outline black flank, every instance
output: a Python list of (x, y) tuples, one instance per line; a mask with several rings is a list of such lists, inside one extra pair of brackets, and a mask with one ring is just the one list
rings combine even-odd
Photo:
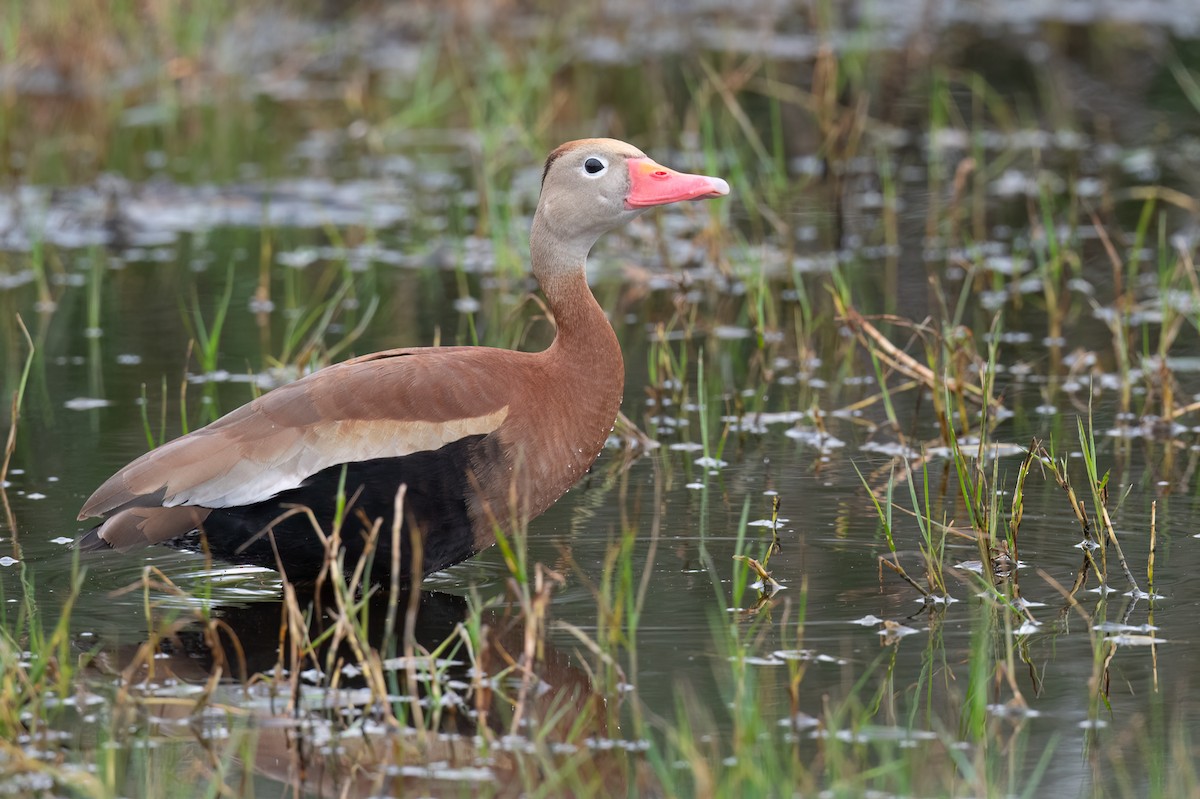
[[(339, 485), (345, 472), (344, 495), (348, 504), (344, 514), (341, 536), (347, 566), (361, 558), (375, 519), (382, 519), (372, 563), (373, 578), (384, 583), (389, 579), (392, 559), (392, 530), (395, 497), (400, 483), (407, 484), (399, 561), (402, 582), (411, 578), (411, 530), (414, 523), (424, 538), (422, 572), (427, 574), (462, 561), (475, 554), (474, 533), (468, 507), (475, 471), (479, 464), (490, 462), (485, 453), (497, 445), (482, 434), (457, 440), (434, 451), (424, 451), (401, 457), (369, 460), (330, 467), (310, 477), (302, 486), (249, 506), (214, 509), (202, 525), (210, 552), (225, 561), (279, 568), (269, 536), (273, 536), (284, 572), (290, 580), (307, 581), (318, 576), (326, 554), (307, 513), (300, 512), (276, 522), (292, 505), (309, 508), (327, 535), (335, 518)], [(198, 535), (193, 533), (188, 544), (198, 545)]]

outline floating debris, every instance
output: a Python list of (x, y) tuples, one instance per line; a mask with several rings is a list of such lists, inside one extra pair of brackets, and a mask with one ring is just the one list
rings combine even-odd
[(710, 469), (719, 469), (728, 465), (729, 462), (708, 456), (704, 456), (695, 460), (694, 463), (699, 466)]
[(1119, 634), (1105, 637), (1104, 641), (1120, 646), (1149, 646), (1168, 642), (1168, 639), (1160, 638), (1150, 635), (1126, 634)]
[(898, 622), (890, 620), (884, 620), (882, 629), (878, 630), (878, 634), (884, 638), (883, 643), (886, 645), (894, 643), (904, 637), (921, 632), (919, 629), (904, 625)]
[[(993, 443), (983, 445), (983, 459), (988, 462), (1001, 457), (1022, 456), (1027, 455), (1027, 449), (1022, 445), (1006, 443)], [(959, 441), (958, 451), (962, 456), (973, 459), (977, 458), (980, 453), (979, 440), (973, 437), (968, 437)], [(926, 453), (931, 457), (950, 459), (954, 458), (954, 453), (949, 447), (939, 446), (927, 449)]]
[(97, 409), (111, 406), (113, 403), (106, 399), (82, 397), (76, 397), (65, 402), (64, 405), (67, 409), (77, 411), (83, 411)]
[(759, 579), (750, 586), (768, 597), (787, 587), (772, 578), (770, 572), (765, 569), (764, 565), (754, 558), (742, 555), (735, 555), (734, 560), (745, 562), (757, 575)]
[(860, 446), (861, 451), (876, 453), (890, 457), (901, 458), (907, 460), (917, 460), (920, 456), (920, 452), (913, 448), (897, 442), (889, 442), (869, 441)]
[(1145, 634), (1157, 631), (1159, 627), (1150, 624), (1132, 625), (1116, 622), (1106, 621), (1091, 627), (1095, 631), (1115, 633), (1130, 633)]
[(938, 740), (938, 734), (932, 731), (889, 726), (865, 725), (852, 730), (842, 730), (832, 731), (819, 729), (813, 734), (817, 737), (832, 737), (847, 743), (865, 744), (874, 741), (890, 741), (895, 742), (902, 748), (910, 748), (922, 741), (931, 741)]
[(823, 654), (807, 649), (795, 649), (793, 650), (777, 650), (772, 653), (772, 657), (780, 659), (782, 661), (798, 661), (824, 663), (828, 663), (838, 665), (845, 665), (849, 662), (845, 659)]
[(793, 427), (785, 432), (785, 435), (801, 443), (812, 447), (827, 454), (835, 450), (846, 446), (846, 442), (834, 436), (823, 430), (805, 427)]
[(794, 729), (808, 729), (820, 726), (820, 720), (807, 714), (801, 712), (791, 716), (783, 718), (778, 721), (778, 726)]
[(1013, 719), (1028, 718), (1036, 718), (1041, 715), (1040, 711), (1018, 702), (1011, 702), (1007, 704), (991, 704), (987, 706), (987, 711), (994, 716), (1001, 718)]

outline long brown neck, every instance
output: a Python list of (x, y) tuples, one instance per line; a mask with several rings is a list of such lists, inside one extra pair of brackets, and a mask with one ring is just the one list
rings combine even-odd
[(596, 408), (599, 415), (609, 415), (604, 424), (611, 424), (619, 408), (624, 379), (624, 367), (619, 343), (609, 321), (590, 290), (586, 278), (586, 258), (592, 242), (560, 239), (540, 213), (535, 218), (531, 235), (531, 253), (533, 270), (545, 296), (556, 325), (556, 338), (546, 354), (561, 380), (569, 381), (571, 391), (580, 404)]
[(548, 481), (541, 486), (548, 490), (536, 504), (548, 506), (580, 478), (593, 462), (602, 448), (620, 408), (624, 382), (624, 366), (619, 343), (613, 329), (587, 284), (585, 268), (587, 246), (561, 242), (536, 217), (531, 238), (533, 268), (555, 320), (556, 336), (550, 347), (542, 355), (545, 372), (545, 394), (538, 399), (538, 428), (548, 457), (535, 471), (545, 469), (545, 473), (534, 478)]

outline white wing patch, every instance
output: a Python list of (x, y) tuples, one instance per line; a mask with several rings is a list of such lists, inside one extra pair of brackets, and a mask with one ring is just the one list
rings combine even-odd
[(324, 469), (344, 463), (403, 456), (422, 451), (431, 451), (468, 436), (492, 433), (507, 417), (510, 408), (506, 405), (493, 413), (443, 422), (418, 421), (340, 420), (303, 428), (278, 446), (248, 447), (241, 459), (220, 474), (198, 483), (191, 481), (195, 473), (188, 469), (166, 476), (163, 506), (195, 505), (212, 508), (241, 506), (263, 501), (281, 492), (300, 486), (306, 478)]

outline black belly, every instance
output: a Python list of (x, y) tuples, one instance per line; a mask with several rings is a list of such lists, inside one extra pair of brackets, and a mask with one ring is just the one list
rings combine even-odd
[[(420, 571), (427, 574), (467, 559), (478, 551), (468, 501), (477, 483), (478, 465), (488, 461), (480, 456), (488, 445), (481, 434), (445, 445), (438, 450), (332, 466), (308, 478), (302, 485), (250, 506), (213, 509), (204, 522), (202, 534), (212, 555), (225, 561), (283, 569), (290, 580), (311, 580), (319, 574), (326, 557), (325, 547), (313, 526), (313, 518), (327, 537), (335, 524), (339, 494), (345, 500), (340, 537), (348, 572), (366, 553), (371, 559), (372, 579), (386, 583), (390, 579), (393, 557), (393, 527), (395, 499), (400, 484), (406, 485), (400, 536), (399, 568), (401, 581), (408, 581), (413, 572), (412, 530), (416, 527), (423, 541)], [(368, 544), (371, 528), (380, 523), (373, 550)], [(313, 514), (295, 511), (281, 519), (291, 508), (305, 507)]]

